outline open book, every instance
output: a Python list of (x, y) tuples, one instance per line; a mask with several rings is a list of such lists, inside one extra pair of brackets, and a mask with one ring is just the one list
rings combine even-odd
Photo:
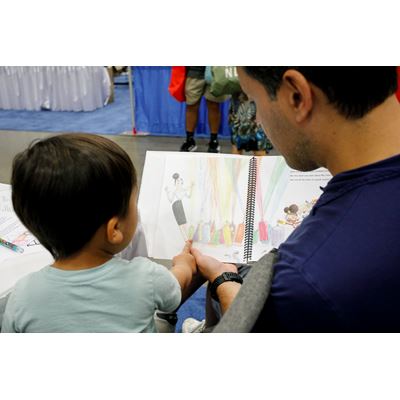
[(181, 251), (185, 240), (192, 239), (194, 246), (204, 253), (226, 262), (241, 262), (256, 261), (273, 248), (279, 246), (301, 222), (308, 214), (322, 192), (320, 187), (325, 185), (332, 177), (326, 169), (320, 169), (306, 173), (293, 170), (288, 167), (283, 157), (279, 156), (256, 157), (220, 154), (163, 152), (147, 152), (139, 198), (139, 210), (146, 238), (149, 256), (162, 259), (170, 259)]

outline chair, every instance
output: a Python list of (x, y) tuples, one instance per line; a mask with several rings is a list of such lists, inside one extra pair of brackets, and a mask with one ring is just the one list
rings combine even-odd
[(277, 259), (277, 250), (273, 249), (272, 251), (264, 256), (257, 262), (253, 264), (249, 272), (244, 280), (241, 288), (228, 310), (225, 313), (218, 324), (213, 328), (212, 333), (246, 333), (251, 331), (257, 320), (263, 308), (270, 291), (273, 274), (273, 266)]

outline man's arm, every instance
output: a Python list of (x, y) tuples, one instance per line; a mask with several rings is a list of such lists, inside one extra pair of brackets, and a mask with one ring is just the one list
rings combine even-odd
[[(237, 282), (233, 282), (229, 281), (223, 283), (219, 285), (216, 291), (219, 301), (220, 301), (221, 309), (222, 314), (224, 314), (230, 306), (239, 291), (241, 287), (241, 284)], [(226, 272), (234, 272), (232, 271), (223, 271)]]
[[(198, 250), (194, 248), (191, 248), (191, 252), (195, 258), (198, 269), (205, 279), (206, 279), (211, 283), (224, 272), (238, 272), (236, 265), (232, 264), (223, 263), (209, 256), (204, 255)], [(222, 313), (225, 313), (233, 301), (240, 289), (241, 285), (240, 283), (228, 281), (220, 284), (216, 289), (216, 293), (220, 302)]]

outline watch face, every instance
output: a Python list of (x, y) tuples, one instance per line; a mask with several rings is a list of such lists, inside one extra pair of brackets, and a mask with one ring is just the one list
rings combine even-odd
[(242, 279), (238, 273), (230, 272), (225, 272), (221, 274), (223, 277), (224, 281), (231, 281), (242, 282)]
[(242, 284), (243, 280), (241, 276), (237, 273), (231, 272), (224, 272), (212, 282), (210, 290), (211, 292), (211, 296), (214, 300), (219, 301), (216, 291), (217, 287), (221, 284), (228, 281), (238, 282), (238, 283)]

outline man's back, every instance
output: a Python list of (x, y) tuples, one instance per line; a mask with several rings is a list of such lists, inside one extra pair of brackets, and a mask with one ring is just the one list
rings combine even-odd
[(328, 185), (310, 215), (279, 249), (280, 258), (275, 267), (275, 273), (270, 296), (255, 328), (256, 331), (303, 331), (307, 332), (326, 331), (368, 332), (377, 331), (400, 331), (400, 320), (396, 317), (400, 306), (400, 248), (399, 243), (400, 211), (400, 155), (374, 164), (336, 175)]

